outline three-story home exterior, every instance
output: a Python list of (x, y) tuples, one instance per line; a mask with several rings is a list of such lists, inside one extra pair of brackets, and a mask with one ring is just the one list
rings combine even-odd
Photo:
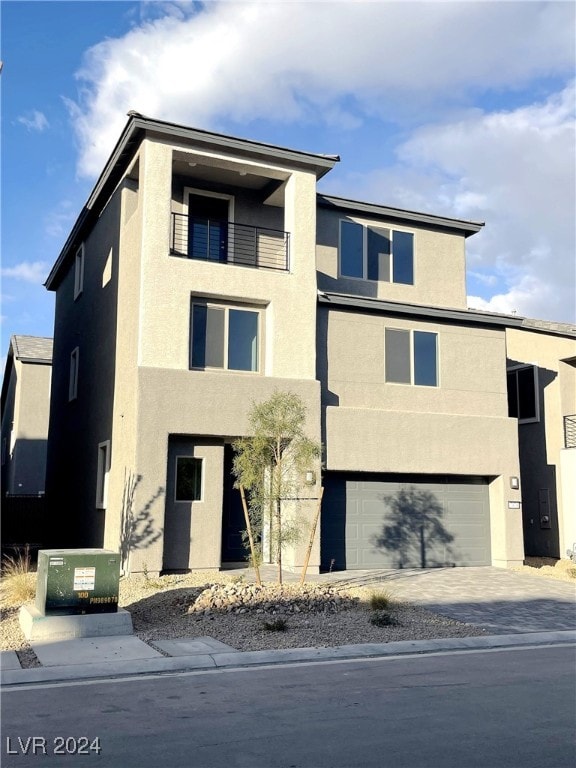
[[(324, 466), (310, 466), (313, 485), (303, 511), (312, 518), (321, 481), (327, 487), (310, 567), (348, 567), (511, 564), (523, 559), (516, 421), (507, 412), (505, 326), (515, 319), (465, 309), (465, 238), (479, 230), (480, 224), (402, 211), (319, 195), (316, 184), (339, 158), (288, 149), (172, 124), (133, 113), (46, 282), (56, 297), (47, 491), (62, 545), (120, 547), (126, 569), (156, 571), (214, 567), (242, 558), (238, 497), (231, 472), (233, 439), (249, 433), (249, 407), (279, 390), (295, 392), (307, 406), (307, 435), (324, 444)], [(297, 569), (303, 562), (303, 546), (287, 554), (285, 566)]]

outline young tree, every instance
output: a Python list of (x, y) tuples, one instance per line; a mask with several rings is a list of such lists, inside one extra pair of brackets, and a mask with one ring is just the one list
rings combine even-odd
[[(269, 399), (259, 404), (253, 403), (249, 416), (252, 436), (236, 440), (234, 446), (235, 454), (233, 466), (237, 487), (244, 488), (248, 494), (250, 519), (253, 529), (262, 533), (266, 516), (274, 553), (278, 567), (278, 582), (282, 585), (282, 555), (283, 547), (297, 542), (302, 535), (303, 525), (295, 515), (302, 492), (305, 475), (320, 457), (321, 446), (307, 437), (304, 432), (306, 408), (300, 397), (290, 392), (275, 391)], [(289, 506), (292, 512), (290, 516), (286, 513)]]

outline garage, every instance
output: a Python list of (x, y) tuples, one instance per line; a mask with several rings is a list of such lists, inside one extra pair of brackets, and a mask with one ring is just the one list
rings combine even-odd
[(424, 568), (454, 566), (482, 566), (491, 565), (490, 526), (488, 479), (483, 477), (412, 475), (379, 475), (330, 472), (325, 474), (321, 524), (321, 560), (323, 570), (387, 568)]

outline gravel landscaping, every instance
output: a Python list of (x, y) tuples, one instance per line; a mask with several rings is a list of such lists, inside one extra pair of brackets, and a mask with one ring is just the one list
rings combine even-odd
[[(379, 590), (378, 594), (386, 607), (375, 611), (369, 604), (375, 590), (365, 587), (340, 589), (320, 583), (306, 584), (302, 589), (292, 583), (280, 588), (272, 583), (259, 587), (246, 581), (236, 572), (197, 571), (186, 575), (155, 577), (136, 575), (121, 580), (119, 604), (131, 613), (136, 636), (153, 646), (155, 640), (209, 636), (242, 651), (304, 647), (326, 647), (349, 644), (481, 635), (483, 630), (430, 612), (414, 605), (398, 602)], [(23, 667), (37, 666), (39, 662), (22, 633), (18, 621), (18, 605), (7, 605), (3, 594), (3, 609), (0, 624), (0, 650), (16, 650)], [(371, 622), (376, 619), (383, 627)]]
[[(380, 588), (329, 585), (320, 581), (306, 584), (302, 589), (294, 582), (279, 587), (271, 581), (260, 588), (252, 583), (252, 571), (218, 571), (209, 570), (182, 575), (155, 577), (140, 574), (121, 579), (119, 605), (131, 612), (135, 635), (151, 645), (160, 640), (209, 636), (241, 651), (307, 647), (326, 647), (351, 644), (485, 635), (481, 628), (432, 613), (413, 604), (399, 601)], [(39, 666), (39, 662), (19, 626), (18, 611), (23, 599), (9, 589), (11, 579), (4, 577), (0, 592), (0, 650), (16, 650), (23, 667)], [(518, 570), (536, 576), (545, 576), (575, 582), (576, 566), (571, 562), (531, 558)], [(33, 590), (36, 576), (31, 572), (26, 578)], [(377, 611), (371, 607), (375, 593), (380, 599)]]

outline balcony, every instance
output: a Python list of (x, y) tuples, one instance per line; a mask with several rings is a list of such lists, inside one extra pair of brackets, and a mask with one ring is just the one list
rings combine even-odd
[(576, 415), (568, 415), (564, 417), (564, 448), (576, 448)]
[(171, 255), (186, 258), (265, 269), (289, 271), (289, 233), (279, 230), (226, 221), (192, 217), (186, 214), (171, 213), (171, 234), (170, 251)]

